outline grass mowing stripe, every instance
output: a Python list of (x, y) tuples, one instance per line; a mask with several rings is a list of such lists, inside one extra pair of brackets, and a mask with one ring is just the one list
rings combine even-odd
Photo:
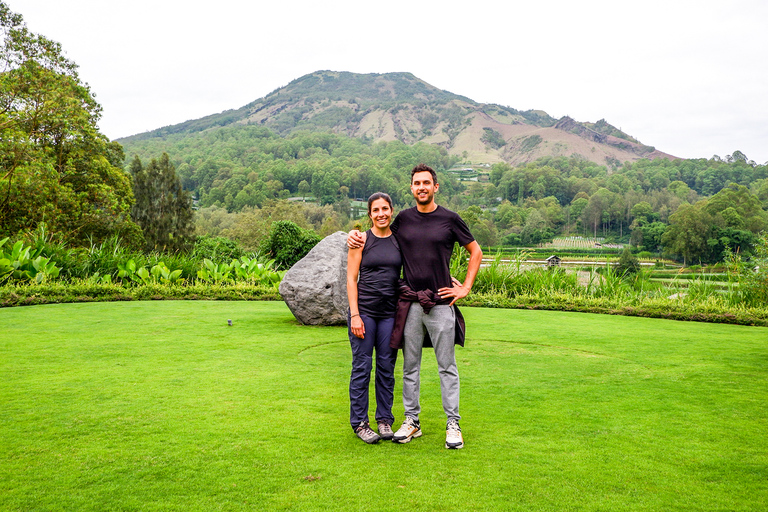
[[(765, 450), (768, 347), (768, 328), (560, 312), (467, 308), (468, 346), (456, 351), (462, 379), (462, 424), (467, 448), (454, 452), (443, 449), (445, 424), (434, 357), (425, 352), (422, 376), (422, 437), (406, 445), (363, 445), (348, 425), (348, 380), (351, 357), (344, 327), (300, 327), (282, 302), (184, 302), (164, 301), (52, 305), (0, 310), (0, 510), (352, 510), (371, 506), (428, 510), (758, 510), (768, 501), (768, 457)], [(402, 420), (402, 403), (395, 399), (395, 417)]]

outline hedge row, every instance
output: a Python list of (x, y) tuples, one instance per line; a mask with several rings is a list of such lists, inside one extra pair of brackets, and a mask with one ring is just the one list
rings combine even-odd
[(503, 295), (473, 294), (458, 303), (468, 306), (481, 307), (567, 311), (692, 321), (758, 326), (768, 326), (768, 307), (759, 308), (728, 305), (712, 296), (705, 301), (686, 301), (685, 299), (649, 298), (622, 301), (613, 298), (576, 296), (567, 294), (527, 295), (520, 295), (510, 298)]
[(0, 288), (0, 307), (63, 303), (147, 300), (282, 300), (273, 287), (243, 283), (220, 285), (192, 284), (185, 285), (175, 284), (153, 284), (130, 286), (126, 287), (117, 283), (103, 284), (77, 283), (50, 283), (52, 284), (20, 285), (8, 285)]
[[(545, 294), (519, 295), (512, 298), (497, 294), (472, 294), (458, 303), (462, 306), (583, 312), (681, 320), (759, 326), (768, 326), (768, 307), (727, 306), (715, 296), (703, 301), (688, 301), (684, 299), (652, 298), (619, 299), (608, 297), (586, 297), (554, 292)], [(8, 285), (0, 288), (0, 307), (62, 303), (147, 300), (283, 300), (273, 288), (242, 283), (215, 285), (197, 285), (152, 284), (126, 287), (116, 284), (93, 284), (84, 282), (69, 284)]]

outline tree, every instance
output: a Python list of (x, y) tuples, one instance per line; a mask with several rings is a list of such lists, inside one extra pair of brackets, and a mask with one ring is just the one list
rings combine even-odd
[(537, 209), (530, 209), (521, 233), (523, 243), (531, 245), (540, 243), (544, 241), (551, 240), (553, 236), (553, 232), (548, 227), (546, 220)]
[(757, 233), (768, 228), (768, 213), (763, 210), (760, 199), (745, 186), (731, 183), (706, 201), (705, 206), (706, 211), (713, 216), (719, 214), (724, 217), (728, 227), (741, 228)]
[(323, 219), (319, 232), (319, 237), (324, 237), (339, 231), (343, 231), (343, 227), (340, 216), (337, 212), (334, 211)]
[(600, 188), (590, 198), (586, 208), (581, 215), (585, 224), (591, 226), (593, 230), (593, 234), (596, 238), (598, 225), (602, 226), (604, 231), (606, 224), (610, 224), (612, 213), (614, 210), (613, 206), (616, 200), (616, 194), (604, 188)]
[(572, 201), (569, 208), (569, 214), (571, 218), (577, 221), (581, 221), (582, 226), (586, 227), (588, 224), (583, 217), (583, 215), (589, 203), (589, 200), (585, 193), (581, 192)]
[(317, 171), (319, 172), (314, 173), (312, 179), (312, 191), (316, 198), (317, 198), (321, 205), (330, 204), (335, 203), (339, 189), (339, 184), (338, 177), (331, 172)]
[(490, 181), (493, 185), (498, 186), (500, 182), (503, 175), (507, 172), (512, 172), (512, 167), (507, 163), (495, 163), (491, 168), (490, 177)]
[(498, 232), (493, 221), (489, 218), (490, 214), (486, 214), (480, 207), (473, 205), (464, 210), (459, 212), (459, 214), (469, 228), (475, 238), (480, 245), (490, 246), (498, 244)]
[(641, 236), (641, 241), (639, 245), (643, 250), (656, 253), (660, 253), (662, 246), (662, 238), (668, 226), (666, 224), (659, 222), (651, 222), (653, 223), (642, 225), (639, 229)]
[(306, 197), (309, 193), (311, 189), (309, 184), (306, 180), (302, 180), (298, 185), (298, 192), (299, 194), (302, 198), (304, 201)]
[(755, 190), (755, 193), (758, 199), (761, 203), (764, 209), (768, 210), (768, 179), (763, 179), (754, 183), (753, 186)]
[(502, 241), (503, 245), (520, 246), (525, 245), (522, 240), (522, 238), (520, 234), (512, 232), (504, 236)]
[(494, 218), (497, 225), (502, 229), (508, 229), (514, 226), (522, 226), (523, 222), (523, 209), (519, 207), (512, 205), (508, 200), (504, 200), (499, 206)]
[(262, 248), (274, 259), (278, 268), (288, 269), (301, 259), (320, 241), (320, 237), (313, 231), (300, 228), (294, 222), (281, 220), (273, 223), (270, 230), (269, 236)]
[(530, 198), (526, 200), (526, 205), (535, 208), (547, 222), (547, 226), (553, 230), (559, 228), (564, 222), (564, 211), (557, 199), (551, 195), (542, 199), (536, 200)]
[[(506, 141), (504, 139), (502, 134), (491, 128), (483, 127), (484, 133), (481, 139), (481, 141), (493, 148), (498, 149), (506, 145)], [(539, 135), (539, 140), (541, 139)]]
[(670, 183), (667, 188), (673, 194), (683, 200), (688, 200), (691, 190), (687, 184), (681, 181), (677, 180)]
[(193, 239), (194, 224), (189, 193), (184, 191), (168, 155), (164, 152), (159, 160), (152, 159), (145, 169), (137, 155), (129, 168), (133, 177), (133, 189), (136, 200), (131, 211), (132, 218), (143, 230), (146, 250), (162, 250), (175, 252), (186, 250)]
[(727, 227), (723, 228), (716, 226), (713, 229), (711, 238), (707, 240), (710, 252), (710, 261), (722, 261), (726, 256), (729, 251), (738, 254), (747, 256), (751, 254), (759, 237), (750, 231)]
[(670, 225), (662, 237), (662, 243), (667, 251), (683, 257), (684, 264), (696, 261), (705, 261), (708, 255), (709, 247), (707, 241), (711, 238), (712, 218), (705, 210), (701, 202), (694, 205), (684, 204), (670, 218)]
[(655, 220), (654, 213), (652, 206), (646, 201), (643, 201), (636, 204), (631, 208), (630, 212), (633, 217), (638, 220), (642, 222), (651, 222)]
[(42, 36), (29, 32), (20, 15), (12, 13), (4, 2), (0, 1), (0, 35), (2, 42), (0, 49), (0, 233), (9, 234), (35, 229), (42, 222), (66, 240), (83, 243), (89, 239), (102, 239), (115, 233), (121, 233), (130, 241), (139, 238), (139, 228), (130, 220), (129, 212), (133, 199), (129, 178), (121, 168), (123, 153), (119, 144), (111, 142), (96, 129), (102, 111), (86, 84), (81, 83), (77, 73), (77, 65), (64, 57), (60, 45)]
[(638, 259), (631, 253), (630, 248), (626, 245), (621, 255), (616, 270), (617, 274), (623, 277), (631, 276), (639, 272), (640, 266)]
[(483, 210), (479, 207), (474, 205), (469, 207), (465, 210), (458, 212), (460, 216), (471, 230), (473, 226), (477, 224), (480, 220), (483, 215)]

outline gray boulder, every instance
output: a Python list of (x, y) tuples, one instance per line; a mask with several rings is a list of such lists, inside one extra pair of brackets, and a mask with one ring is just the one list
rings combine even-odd
[(347, 233), (339, 231), (324, 238), (303, 258), (291, 267), (286, 273), (278, 288), (280, 294), (298, 321), (306, 325), (334, 325), (345, 324), (348, 301), (346, 289)]

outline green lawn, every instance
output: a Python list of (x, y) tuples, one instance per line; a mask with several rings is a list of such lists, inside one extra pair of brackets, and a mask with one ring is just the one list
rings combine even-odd
[[(768, 328), (560, 312), (467, 308), (468, 347), (457, 350), (462, 381), (463, 451), (444, 450), (444, 422), (433, 355), (425, 353), (422, 386), (422, 427), (426, 435), (406, 445), (363, 445), (348, 426), (348, 375), (351, 358), (344, 327), (300, 327), (281, 302), (158, 301), (53, 305), (0, 309), (0, 510), (324, 510), (401, 510), (756, 511), (768, 507)], [(402, 420), (398, 382), (395, 415)]]

